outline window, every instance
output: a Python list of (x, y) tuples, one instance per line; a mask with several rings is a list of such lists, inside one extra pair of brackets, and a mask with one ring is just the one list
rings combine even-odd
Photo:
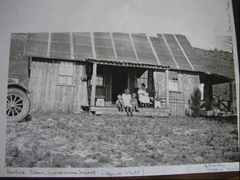
[(178, 88), (178, 73), (177, 72), (169, 71), (169, 91), (179, 91)]
[(172, 91), (178, 91), (178, 81), (176, 80), (169, 80), (169, 90)]
[(142, 83), (144, 83), (147, 89), (148, 85), (148, 70), (144, 70), (146, 71), (140, 72), (138, 70), (137, 75), (135, 87), (137, 88), (140, 88)]
[(59, 85), (65, 85), (72, 86), (73, 84), (74, 69), (74, 65), (73, 62), (68, 62), (62, 61), (64, 62), (60, 62), (59, 69), (59, 76), (58, 81)]

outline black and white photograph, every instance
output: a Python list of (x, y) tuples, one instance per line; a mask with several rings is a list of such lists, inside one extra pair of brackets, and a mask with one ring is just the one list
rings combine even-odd
[[(6, 121), (5, 130), (5, 149), (4, 166), (11, 173), (11, 168), (49, 168), (48, 175), (60, 175), (64, 172), (57, 169), (66, 168), (70, 170), (64, 174), (76, 174), (74, 168), (109, 168), (152, 167), (206, 164), (206, 170), (213, 168), (210, 164), (239, 163), (239, 148), (238, 105), (236, 73), (235, 68), (237, 60), (234, 55), (235, 38), (229, 29), (227, 33), (220, 35), (197, 34), (189, 29), (186, 31), (180, 30), (147, 31), (100, 31), (93, 29), (89, 31), (80, 30), (68, 31), (60, 29), (56, 31), (43, 31), (11, 32), (9, 42), (9, 52), (5, 111)], [(126, 173), (125, 175), (138, 175), (139, 171)], [(107, 173), (101, 175), (106, 176), (122, 175)], [(95, 170), (85, 173), (95, 175)], [(229, 1), (225, 1), (227, 9)]]
[(40, 33), (12, 34), (11, 41), (9, 80), (6, 112), (9, 122), (7, 126), (6, 166), (13, 167), (127, 167), (172, 165), (227, 162), (237, 162), (239, 158), (238, 145), (237, 115), (233, 60), (231, 45), (231, 37), (222, 37), (224, 44), (230, 51), (224, 51), (219, 49), (209, 50), (192, 47), (185, 35), (166, 34), (124, 33), (105, 32), (81, 33)]

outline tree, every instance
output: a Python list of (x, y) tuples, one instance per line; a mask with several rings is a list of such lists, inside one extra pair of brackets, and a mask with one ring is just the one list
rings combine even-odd
[(201, 90), (200, 92), (199, 88), (195, 88), (194, 91), (191, 96), (191, 105), (190, 107), (193, 112), (192, 114), (194, 117), (198, 117), (199, 115), (200, 108), (201, 96)]

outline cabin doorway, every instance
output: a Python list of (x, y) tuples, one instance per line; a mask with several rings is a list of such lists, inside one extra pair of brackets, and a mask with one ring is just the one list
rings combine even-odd
[(117, 95), (120, 94), (122, 95), (124, 92), (124, 91), (128, 86), (128, 69), (125, 67), (113, 67), (112, 70), (112, 102), (114, 105), (117, 99)]

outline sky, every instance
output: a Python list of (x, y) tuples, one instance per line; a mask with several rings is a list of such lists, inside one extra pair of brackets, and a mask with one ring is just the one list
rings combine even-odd
[(0, 0), (0, 21), (3, 25), (0, 29), (10, 32), (50, 32), (55, 31), (59, 32), (88, 31), (103, 31), (126, 32), (171, 33), (186, 35), (192, 46), (207, 49), (212, 49), (216, 48), (224, 50), (230, 49), (223, 46), (224, 38), (221, 36), (231, 36), (230, 26), (231, 22), (231, 12), (229, 8), (230, 4), (230, 0), (40, 0)]

